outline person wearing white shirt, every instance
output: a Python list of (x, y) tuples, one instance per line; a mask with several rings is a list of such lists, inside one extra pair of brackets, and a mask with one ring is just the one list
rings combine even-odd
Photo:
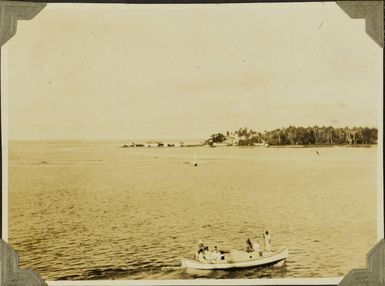
[(215, 246), (214, 249), (211, 254), (211, 260), (216, 261), (222, 260), (221, 259), (221, 254), (217, 248), (217, 246)]
[(266, 230), (264, 234), (264, 240), (265, 250), (266, 252), (270, 252), (271, 250), (271, 245), (270, 247), (271, 239), (271, 238), (268, 231)]
[(258, 241), (255, 241), (253, 248), (255, 252), (257, 252), (259, 255), (260, 251), (260, 245)]
[(204, 252), (203, 251), (203, 256), (206, 261), (211, 261), (211, 253), (206, 245)]

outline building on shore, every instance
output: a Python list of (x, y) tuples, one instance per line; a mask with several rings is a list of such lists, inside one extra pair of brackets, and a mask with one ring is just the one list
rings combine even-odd
[(230, 136), (226, 136), (226, 139), (224, 143), (228, 146), (235, 146), (239, 144), (239, 140), (238, 136), (234, 136), (228, 135)]
[(146, 147), (162, 147), (165, 145), (161, 142), (157, 141), (151, 141), (147, 142), (143, 145)]

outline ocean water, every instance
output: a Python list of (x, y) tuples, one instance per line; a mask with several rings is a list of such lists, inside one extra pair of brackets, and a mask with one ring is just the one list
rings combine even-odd
[[(34, 270), (45, 280), (133, 279), (256, 278), (318, 278), (344, 276), (353, 268), (365, 267), (366, 254), (376, 242), (377, 147), (363, 148), (340, 147), (314, 148), (221, 147), (215, 148), (196, 147), (186, 148), (118, 148), (126, 142), (90, 141), (12, 141), (9, 145), (9, 242), (20, 256), (20, 267)], [(264, 226), (271, 232), (273, 249), (287, 245), (290, 254), (284, 266), (231, 271), (187, 271), (180, 268), (180, 257), (192, 257), (199, 238), (210, 246), (222, 248), (243, 248), (247, 238), (259, 239)], [(196, 155), (198, 168), (191, 164)]]

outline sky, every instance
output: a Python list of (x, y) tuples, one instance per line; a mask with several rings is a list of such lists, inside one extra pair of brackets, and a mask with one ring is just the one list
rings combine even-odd
[(48, 4), (32, 21), (18, 21), (17, 33), (2, 49), (3, 92), (7, 94), (8, 118), (8, 139), (110, 139), (133, 138), (206, 138), (213, 133), (238, 130), (241, 126), (261, 131), (293, 125), (297, 126), (332, 125), (336, 127), (355, 126), (378, 127), (382, 94), (382, 50), (365, 32), (364, 19), (351, 19), (334, 3), (312, 3), (193, 4), (187, 5)]

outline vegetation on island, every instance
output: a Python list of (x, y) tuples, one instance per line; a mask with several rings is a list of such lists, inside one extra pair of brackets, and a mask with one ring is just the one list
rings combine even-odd
[(327, 126), (300, 127), (290, 126), (285, 128), (280, 128), (268, 131), (259, 132), (246, 128), (241, 128), (233, 132), (228, 131), (224, 133), (217, 133), (210, 136), (210, 138), (200, 143), (194, 143), (150, 141), (143, 143), (136, 143), (134, 142), (129, 145), (125, 144), (121, 146), (122, 148), (135, 147), (195, 147), (208, 145), (213, 147), (218, 146), (329, 146), (338, 145), (361, 146), (365, 146), (377, 144), (378, 136), (378, 132), (377, 128), (359, 127), (355, 127), (335, 128), (331, 126)]
[(213, 134), (205, 143), (213, 146), (217, 144), (245, 146), (262, 145), (349, 145), (376, 144), (378, 139), (378, 131), (376, 128), (360, 127), (355, 127), (335, 128), (331, 126), (324, 126), (320, 127), (316, 126), (312, 127), (302, 127), (288, 126), (290, 127), (276, 129), (269, 131), (259, 132), (246, 128), (241, 128), (233, 132), (229, 132)]

